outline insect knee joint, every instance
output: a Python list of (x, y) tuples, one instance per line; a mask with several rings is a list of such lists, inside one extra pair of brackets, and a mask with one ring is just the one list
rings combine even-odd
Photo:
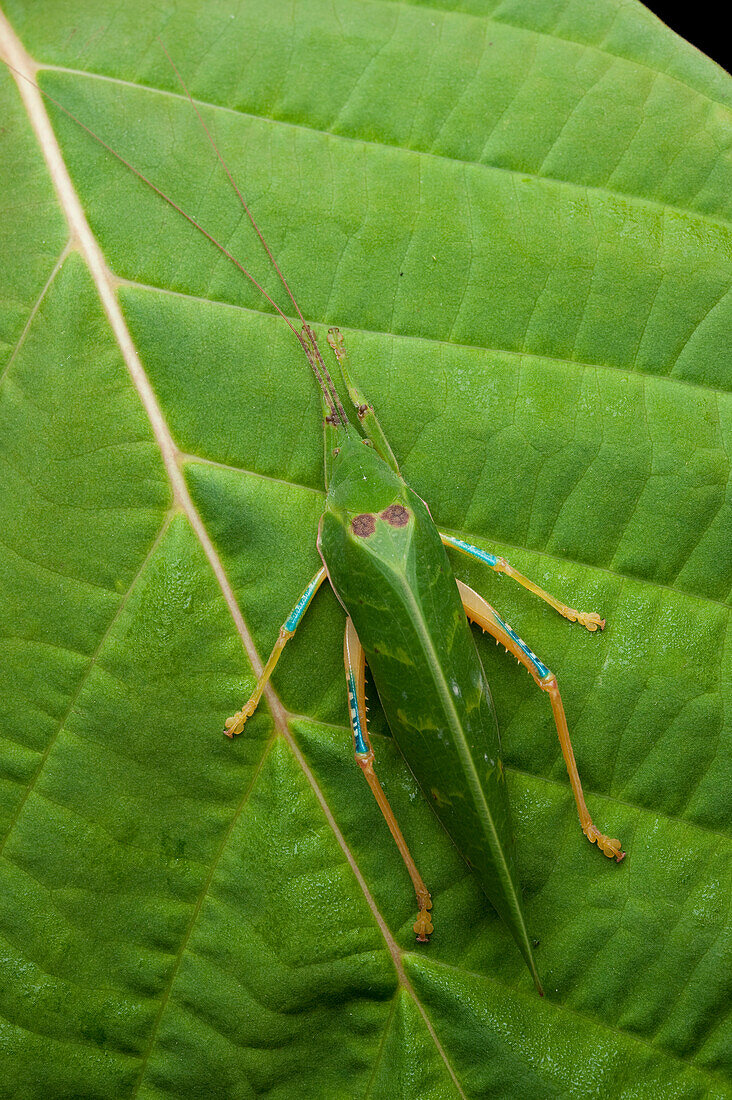
[(549, 672), (547, 676), (543, 677), (539, 682), (539, 686), (545, 691), (551, 692), (553, 690), (557, 689), (558, 685), (556, 676), (553, 672)]

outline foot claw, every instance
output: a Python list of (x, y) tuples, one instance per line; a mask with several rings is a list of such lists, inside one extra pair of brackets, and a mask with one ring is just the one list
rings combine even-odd
[(421, 910), (415, 923), (413, 929), (416, 935), (417, 942), (428, 942), (430, 936), (434, 930), (433, 924), (427, 910)]
[(590, 825), (583, 830), (591, 843), (596, 843), (598, 847), (608, 858), (614, 858), (617, 862), (621, 862), (624, 858), (626, 853), (621, 848), (621, 844), (619, 840), (608, 836), (599, 832), (593, 825)]
[(232, 739), (241, 732), (244, 724), (239, 715), (235, 715), (226, 719), (223, 731), (224, 735), (225, 735)]
[(598, 613), (583, 613), (582, 620), (583, 625), (590, 631), (592, 632), (598, 629), (604, 630), (606, 622), (605, 618), (601, 618)]
[(602, 631), (605, 627), (606, 620), (600, 617), (598, 613), (585, 612), (581, 612), (571, 609), (567, 616), (570, 621), (575, 621), (584, 626), (588, 631), (593, 632), (599, 629)]
[(250, 699), (238, 713), (226, 719), (223, 733), (227, 736), (231, 738), (240, 734), (247, 720), (255, 711), (259, 700), (254, 701)]
[(431, 897), (429, 893), (422, 894), (420, 890), (418, 897), (418, 902), (420, 909), (417, 919), (413, 927), (418, 942), (427, 942), (434, 929), (430, 916), (429, 911), (432, 907)]

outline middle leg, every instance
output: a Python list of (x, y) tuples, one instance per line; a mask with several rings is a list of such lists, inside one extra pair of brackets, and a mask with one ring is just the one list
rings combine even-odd
[(496, 556), (460, 539), (440, 532), (440, 536), (444, 545), (479, 560), (497, 573), (503, 573), (553, 607), (558, 613), (572, 622), (577, 622), (586, 627), (588, 631), (604, 630), (605, 620), (596, 613), (579, 611), (570, 607), (554, 597), (515, 569), (505, 558)]
[(371, 745), (367, 727), (365, 697), (365, 654), (350, 616), (346, 624), (344, 640), (344, 659), (348, 689), (350, 723), (354, 739), (355, 759), (361, 768), (398, 848), (414, 886), (419, 910), (417, 920), (413, 926), (418, 942), (427, 942), (434, 928), (429, 911), (432, 907), (431, 896), (418, 871), (385, 793), (374, 770), (374, 753)]

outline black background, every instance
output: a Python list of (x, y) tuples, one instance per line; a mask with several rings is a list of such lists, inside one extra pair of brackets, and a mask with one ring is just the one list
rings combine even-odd
[(731, 61), (729, 24), (732, 8), (722, 0), (688, 0), (684, 4), (671, 0), (645, 0), (645, 5), (678, 34), (690, 42), (729, 71)]

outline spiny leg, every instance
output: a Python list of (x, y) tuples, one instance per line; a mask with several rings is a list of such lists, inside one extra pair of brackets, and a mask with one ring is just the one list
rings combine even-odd
[(592, 632), (605, 629), (605, 620), (596, 613), (577, 611), (558, 600), (513, 568), (505, 558), (496, 556), (460, 539), (440, 532), (443, 544), (481, 561), (496, 572), (505, 574), (552, 606), (558, 613), (572, 622), (578, 622)]
[(590, 841), (597, 844), (606, 856), (621, 861), (624, 857), (619, 840), (611, 838), (597, 830), (593, 823), (585, 802), (556, 677), (539, 659), (510, 627), (480, 595), (458, 580), (458, 586), (467, 616), (484, 630), (489, 633), (509, 651), (527, 668), (539, 687), (549, 695), (561, 747), (575, 799), (582, 829)]
[(381, 426), (372, 404), (366, 400), (365, 396), (354, 384), (350, 376), (349, 361), (342, 335), (338, 328), (330, 328), (328, 332), (328, 342), (338, 361), (342, 376), (364, 431), (378, 453), (392, 468), (398, 474), (399, 466)]
[(428, 911), (432, 908), (431, 897), (419, 873), (382, 787), (374, 770), (374, 754), (368, 734), (365, 699), (365, 655), (350, 616), (346, 624), (344, 639), (344, 659), (348, 689), (350, 722), (354, 740), (355, 758), (362, 770), (399, 850), (415, 889), (419, 912), (417, 920), (413, 926), (418, 942), (427, 942), (434, 928)]
[(289, 616), (280, 629), (277, 641), (250, 697), (241, 709), (234, 715), (228, 718), (225, 723), (224, 733), (231, 738), (241, 733), (247, 720), (255, 711), (287, 641), (292, 637), (317, 591), (327, 576), (325, 567), (321, 567), (303, 592)]

